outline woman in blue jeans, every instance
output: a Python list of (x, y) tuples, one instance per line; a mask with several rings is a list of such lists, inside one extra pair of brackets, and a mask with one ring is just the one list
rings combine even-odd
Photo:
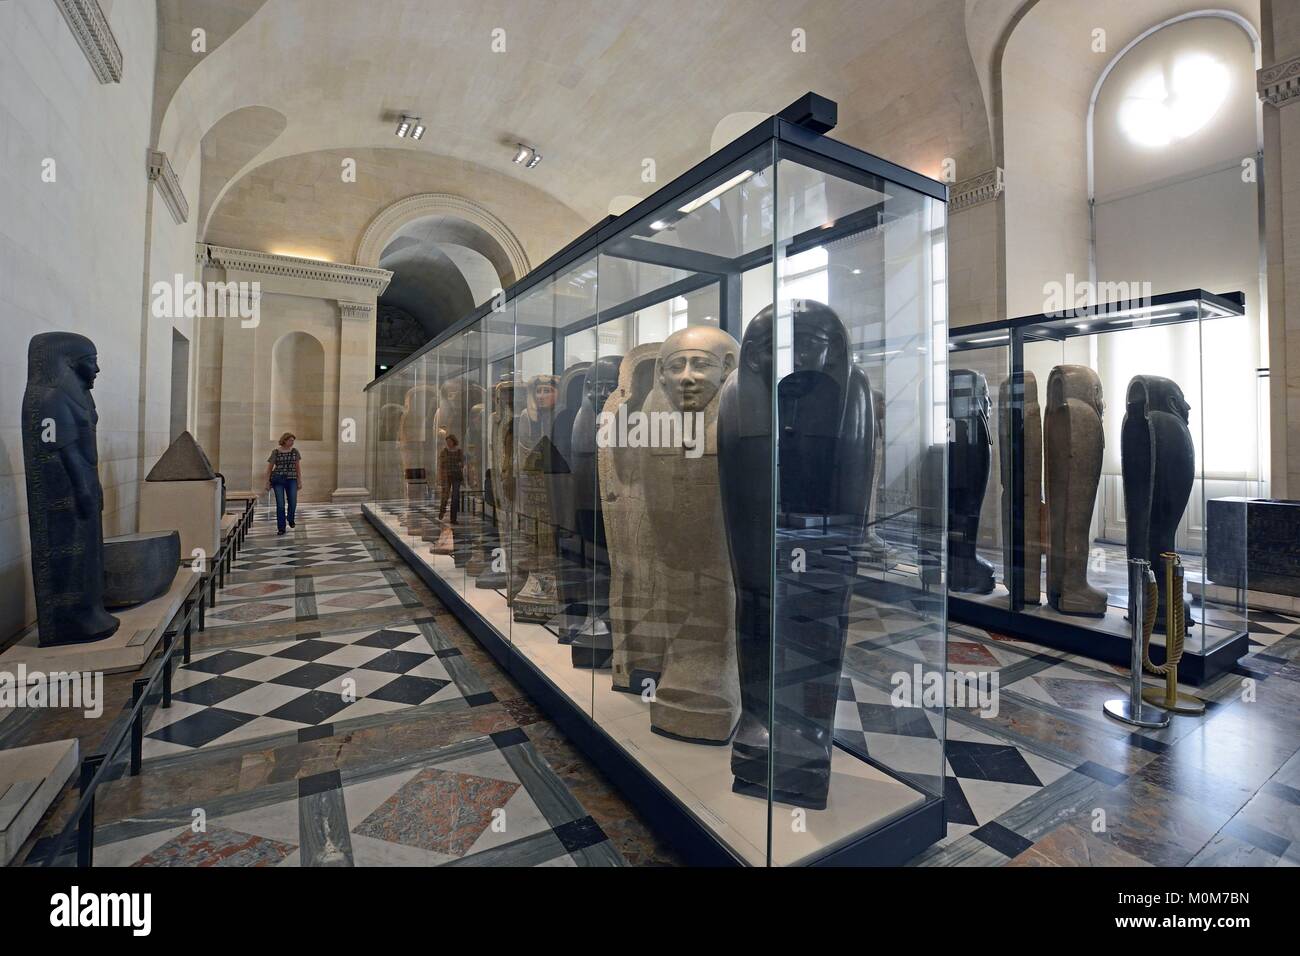
[(267, 490), (274, 489), (276, 504), (278, 535), (284, 535), (287, 527), (294, 527), (298, 492), (302, 488), (301, 455), (294, 445), (296, 436), (287, 431), (281, 436), (278, 446), (267, 459)]

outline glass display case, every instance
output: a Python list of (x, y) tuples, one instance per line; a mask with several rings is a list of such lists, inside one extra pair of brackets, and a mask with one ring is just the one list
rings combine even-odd
[[(785, 116), (773, 117), (620, 217), (608, 219), (369, 387), (372, 431), (369, 517), (480, 641), (689, 860), (758, 865), (902, 862), (944, 835), (944, 700), (922, 690), (946, 673), (944, 591), (930, 586), (923, 569), (944, 567), (946, 419), (945, 186), (831, 140)], [(454, 524), (442, 456), (448, 430), (463, 436), (464, 472)]]
[(1240, 344), (1251, 340), (1240, 293), (1221, 295), (1192, 290), (953, 329), (949, 341), (949, 383), (953, 420), (949, 446), (949, 605), (953, 619), (1118, 665), (1129, 663), (1129, 558), (1148, 560), (1159, 585), (1159, 599), (1150, 641), (1151, 663), (1164, 663), (1166, 590), (1163, 567), (1176, 562), (1185, 578), (1185, 636), (1178, 678), (1199, 685), (1230, 669), (1248, 648), (1244, 581), (1219, 587), (1205, 577), (1216, 551), (1244, 548), (1244, 512), (1239, 534), (1207, 535), (1207, 511), (1215, 511), (1214, 501), (1259, 493), (1254, 367)]

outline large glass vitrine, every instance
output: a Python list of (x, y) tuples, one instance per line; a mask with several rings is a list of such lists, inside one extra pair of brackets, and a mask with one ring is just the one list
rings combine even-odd
[[(694, 860), (762, 865), (901, 862), (943, 835), (944, 701), (922, 691), (926, 676), (945, 674), (945, 595), (924, 569), (945, 567), (946, 394), (945, 187), (775, 116), (625, 214), (602, 224), (368, 389), (374, 419), (369, 516), (467, 625), (640, 808)], [(442, 476), (417, 473), (448, 403), (481, 452), (467, 456), (456, 525), (440, 514)]]
[(949, 340), (949, 387), (954, 426), (950, 435), (948, 588), (951, 618), (1120, 665), (1130, 660), (1128, 559), (1148, 560), (1159, 585), (1159, 606), (1149, 646), (1152, 664), (1164, 663), (1166, 624), (1165, 564), (1176, 562), (1185, 580), (1185, 634), (1179, 678), (1201, 684), (1230, 669), (1248, 648), (1244, 580), (1224, 588), (1205, 578), (1211, 549), (1244, 549), (1244, 509), (1224, 513), (1241, 524), (1240, 533), (1209, 535), (1205, 518), (1219, 500), (1259, 494), (1255, 371), (1241, 293), (1222, 295), (1192, 290), (1082, 307), (953, 330)]

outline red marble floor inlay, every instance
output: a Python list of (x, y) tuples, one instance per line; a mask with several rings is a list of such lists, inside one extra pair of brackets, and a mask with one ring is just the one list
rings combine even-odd
[(516, 783), (428, 767), (411, 779), (353, 830), (355, 834), (456, 856), (463, 856), (491, 823), (493, 811), (503, 807), (521, 786)]
[[(977, 643), (953, 639), (948, 639), (947, 644), (947, 664), (952, 665), (960, 665), (977, 666), (998, 669), (1003, 665), (986, 647)], [(927, 661), (943, 661), (944, 651), (943, 642), (933, 638), (922, 638), (915, 641), (922, 650)]]
[(276, 866), (296, 848), (268, 838), (243, 833), (213, 825), (204, 833), (186, 831), (131, 864), (136, 867), (215, 867), (219, 866), (254, 867)]

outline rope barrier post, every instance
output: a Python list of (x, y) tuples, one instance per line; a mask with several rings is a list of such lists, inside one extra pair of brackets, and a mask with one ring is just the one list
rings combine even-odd
[(1143, 703), (1142, 682), (1144, 647), (1154, 621), (1154, 613), (1148, 622), (1148, 600), (1148, 585), (1152, 580), (1149, 562), (1141, 559), (1129, 559), (1129, 619), (1131, 640), (1129, 697), (1109, 699), (1103, 705), (1103, 711), (1107, 716), (1132, 726), (1156, 729), (1169, 726), (1170, 718), (1156, 709)]
[(1166, 678), (1164, 688), (1144, 688), (1143, 697), (1145, 702), (1167, 712), (1194, 716), (1205, 714), (1205, 703), (1198, 698), (1178, 691), (1178, 666), (1184, 653), (1187, 628), (1187, 617), (1184, 598), (1185, 570), (1177, 553), (1167, 552), (1161, 555), (1165, 573), (1166, 611), (1165, 631), (1166, 637), (1164, 665), (1154, 666), (1148, 658), (1144, 663), (1148, 673)]

